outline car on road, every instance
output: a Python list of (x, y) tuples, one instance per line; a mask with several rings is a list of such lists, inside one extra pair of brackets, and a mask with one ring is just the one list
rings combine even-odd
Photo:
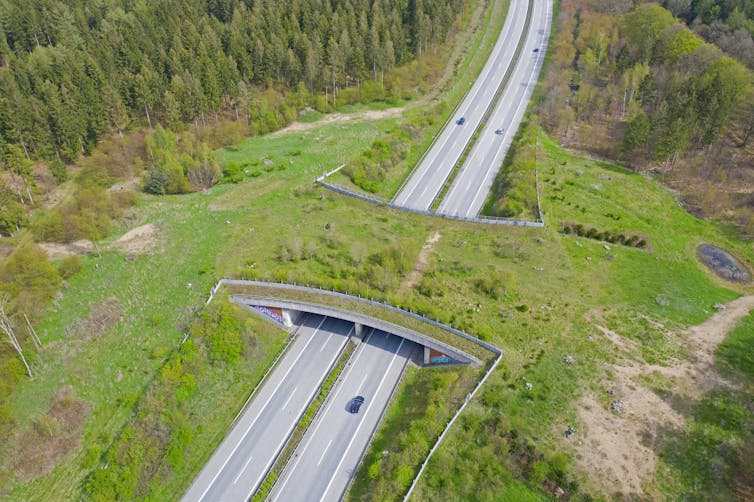
[(533, 51), (534, 52), (536, 53), (539, 52), (540, 49), (538, 48), (534, 48)]
[(456, 121), (457, 125), (463, 125), (465, 122), (465, 117), (461, 117)]
[(495, 134), (500, 135), (502, 135), (504, 131), (503, 129), (497, 129), (496, 131), (495, 129)]
[(355, 396), (351, 401), (349, 408), (349, 412), (353, 414), (354, 414), (358, 413), (360, 408), (363, 403), (365, 398), (362, 396)]

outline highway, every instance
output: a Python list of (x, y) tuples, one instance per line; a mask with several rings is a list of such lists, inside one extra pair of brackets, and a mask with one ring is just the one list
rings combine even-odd
[[(552, 0), (534, 0), (534, 6), (530, 25), (521, 55), (505, 88), (456, 177), (438, 209), (438, 213), (471, 218), (479, 214), (521, 122), (537, 81), (544, 57), (552, 20)], [(502, 134), (495, 133), (502, 128)]]
[[(455, 114), (444, 128), (405, 184), (393, 199), (392, 203), (411, 209), (426, 211), (430, 209), (435, 199), (440, 193), (447, 180), (490, 106), (512, 61), (519, 41), (522, 36), (530, 0), (511, 0), (507, 17), (502, 30), (488, 60), (477, 79), (462, 101)], [(462, 117), (466, 120), (462, 126), (455, 122)]]
[(280, 452), (346, 343), (353, 329), (353, 323), (311, 314), (306, 316), (298, 331), (296, 339), (232, 430), (218, 448), (182, 499), (185, 502), (205, 501), (246, 502), (263, 480), (266, 473)]
[[(412, 342), (374, 329), (367, 337), (354, 355), (337, 388), (333, 390), (326, 406), (313, 424), (274, 488), (269, 500), (285, 502), (341, 500), (375, 429), (416, 345)], [(349, 414), (348, 405), (357, 394), (366, 398), (358, 414)]]

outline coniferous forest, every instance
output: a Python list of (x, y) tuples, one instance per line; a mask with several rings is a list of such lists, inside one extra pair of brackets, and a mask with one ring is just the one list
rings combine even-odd
[(341, 89), (380, 79), (387, 70), (413, 59), (428, 46), (445, 40), (462, 0), (333, 0), (329, 1), (213, 0), (85, 0), (78, 2), (51, 0), (24, 2), (1, 0), (0, 11), (0, 142), (8, 155), (66, 163), (92, 151), (98, 139), (107, 131), (122, 131), (134, 118), (151, 124), (158, 120), (173, 126), (182, 122), (205, 122), (223, 110), (244, 114), (254, 99), (251, 86), (274, 86), (337, 94)]

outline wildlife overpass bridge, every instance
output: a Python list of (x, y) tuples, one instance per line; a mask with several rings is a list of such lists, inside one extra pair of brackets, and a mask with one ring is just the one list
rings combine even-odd
[(388, 332), (414, 342), (424, 347), (424, 364), (466, 364), (474, 366), (481, 365), (499, 352), (497, 348), (460, 331), (431, 319), (388, 305), (360, 297), (305, 286), (241, 280), (222, 280), (212, 292), (213, 296), (219, 286), (224, 286), (232, 302), (253, 310), (289, 328), (300, 313), (311, 313), (353, 322), (355, 335), (359, 338), (370, 328)]

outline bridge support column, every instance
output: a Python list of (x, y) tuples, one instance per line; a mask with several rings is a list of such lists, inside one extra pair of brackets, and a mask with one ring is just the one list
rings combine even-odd
[(362, 324), (358, 323), (354, 323), (354, 336), (351, 338), (355, 341), (354, 342), (358, 343), (363, 340), (366, 330)]
[(294, 320), (298, 318), (300, 313), (297, 311), (292, 311), (288, 309), (282, 309), (282, 316), (284, 325), (289, 328), (293, 326)]

